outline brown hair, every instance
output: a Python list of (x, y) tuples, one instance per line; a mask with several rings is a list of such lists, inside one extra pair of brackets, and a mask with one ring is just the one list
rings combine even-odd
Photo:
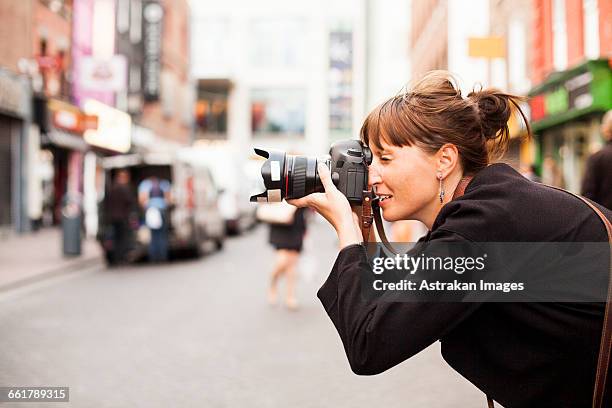
[(435, 153), (446, 143), (454, 144), (458, 149), (464, 174), (472, 174), (487, 166), (490, 161), (498, 159), (505, 153), (509, 142), (509, 133), (508, 123), (513, 109), (520, 113), (530, 135), (531, 131), (527, 120), (519, 105), (524, 98), (505, 93), (493, 88), (474, 90), (463, 98), (454, 78), (447, 71), (432, 71), (427, 74), (410, 90), (391, 98), (374, 109), (367, 117), (361, 129), (361, 141), (382, 150), (381, 141), (394, 146), (417, 146), (429, 153)]

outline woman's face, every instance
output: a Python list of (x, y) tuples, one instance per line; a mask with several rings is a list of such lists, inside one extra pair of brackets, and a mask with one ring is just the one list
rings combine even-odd
[(435, 155), (431, 155), (416, 146), (405, 146), (401, 147), (389, 145), (382, 141), (383, 150), (379, 150), (372, 145), (373, 161), (369, 168), (369, 184), (375, 186), (377, 194), (381, 197), (380, 204), (384, 219), (388, 221), (394, 221), (408, 219), (415, 219), (424, 221), (430, 218), (433, 211), (437, 213), (440, 207), (439, 198), (439, 184), (436, 176), (437, 171)]

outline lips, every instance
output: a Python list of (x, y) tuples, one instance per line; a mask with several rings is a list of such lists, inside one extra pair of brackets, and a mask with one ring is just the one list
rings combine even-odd
[(377, 194), (377, 195), (379, 199), (379, 204), (382, 206), (386, 205), (393, 197), (392, 195), (388, 194)]

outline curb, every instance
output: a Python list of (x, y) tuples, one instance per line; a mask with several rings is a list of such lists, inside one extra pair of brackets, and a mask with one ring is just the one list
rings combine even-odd
[(76, 273), (83, 269), (88, 270), (96, 266), (103, 267), (105, 262), (99, 257), (94, 257), (92, 258), (84, 259), (73, 263), (69, 265), (48, 270), (33, 276), (0, 285), (0, 293), (6, 292), (11, 290), (56, 277), (73, 273)]

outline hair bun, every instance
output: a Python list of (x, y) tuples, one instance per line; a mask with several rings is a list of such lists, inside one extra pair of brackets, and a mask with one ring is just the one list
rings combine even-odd
[(508, 122), (512, 113), (511, 106), (511, 96), (494, 89), (486, 89), (477, 92), (473, 91), (468, 96), (469, 99), (473, 100), (478, 110), (478, 114), (483, 137), (489, 140), (495, 139), (499, 137), (509, 137)]

